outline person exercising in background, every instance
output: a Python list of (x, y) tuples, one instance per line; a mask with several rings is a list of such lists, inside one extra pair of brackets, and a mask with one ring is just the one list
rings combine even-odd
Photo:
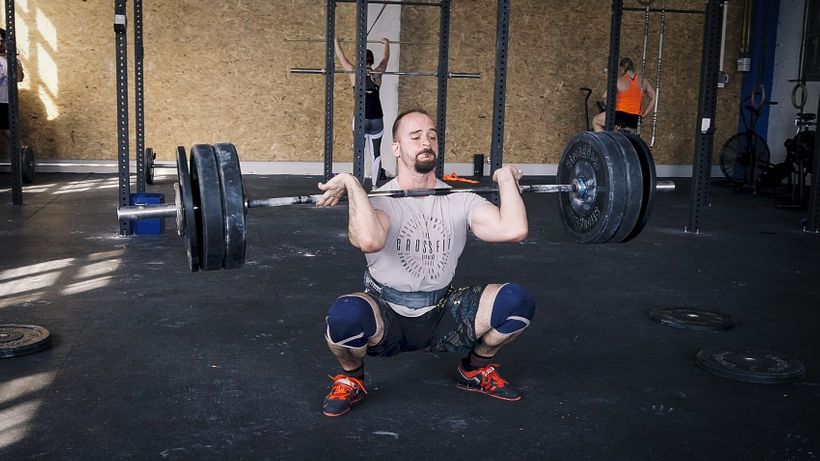
[[(5, 43), (6, 33), (5, 29), (0, 29), (0, 130), (9, 130), (8, 105), (9, 105), (8, 86), (8, 58)], [(24, 78), (24, 73), (22, 65), (18, 58), (17, 63), (17, 71), (16, 78), (17, 82), (21, 82)]]
[[(499, 375), (495, 357), (499, 349), (516, 339), (530, 323), (535, 311), (534, 299), (524, 287), (513, 283), (491, 283), (458, 288), (451, 285), (459, 259), (468, 240), (468, 232), (485, 242), (520, 242), (528, 236), (528, 221), (518, 184), (522, 171), (514, 166), (506, 165), (494, 172), (492, 179), (498, 184), (499, 207), (473, 192), (410, 198), (368, 197), (358, 180), (349, 173), (340, 173), (318, 187), (324, 192), (316, 206), (335, 206), (345, 194), (348, 198), (348, 236), (352, 245), (365, 253), (367, 264), (364, 279), (364, 290), (340, 296), (332, 304), (326, 318), (325, 339), (341, 367), (323, 404), (323, 414), (334, 417), (344, 414), (365, 398), (364, 359), (366, 355), (387, 357), (411, 351), (464, 353), (456, 368), (455, 381), (460, 388), (508, 401), (521, 400), (521, 393)], [(399, 115), (393, 125), (392, 151), (397, 161), (397, 177), (383, 186), (380, 190), (407, 190), (451, 187), (435, 177), (438, 143), (435, 123), (425, 111), (411, 110)], [(420, 384), (407, 382), (407, 393)]]
[[(372, 67), (375, 61), (373, 52), (367, 49), (366, 56), (365, 107), (365, 122), (364, 126), (365, 140), (365, 152), (370, 151), (372, 160), (371, 179), (374, 188), (378, 180), (386, 178), (384, 170), (381, 166), (380, 150), (384, 127), (383, 112), (379, 92), (382, 80), (382, 74), (373, 72), (384, 72), (388, 65), (390, 53), (389, 46), (390, 42), (386, 37), (380, 40), (384, 46), (383, 58), (377, 67)], [(354, 71), (355, 67), (346, 57), (337, 38), (335, 44), (335, 52), (344, 71)], [(349, 77), (355, 89), (356, 75), (351, 73)]]
[[(640, 75), (635, 72), (633, 61), (626, 56), (620, 60), (619, 66), (621, 73), (617, 81), (617, 90), (615, 112), (615, 124), (632, 129), (637, 129), (639, 119), (646, 116), (654, 109), (655, 91), (649, 82)], [(605, 130), (606, 120), (606, 112), (602, 112), (593, 118), (594, 130), (598, 132)], [(607, 91), (603, 91), (603, 100), (607, 99)], [(642, 108), (644, 101), (648, 102), (645, 109)], [(643, 98), (644, 92), (647, 97)]]

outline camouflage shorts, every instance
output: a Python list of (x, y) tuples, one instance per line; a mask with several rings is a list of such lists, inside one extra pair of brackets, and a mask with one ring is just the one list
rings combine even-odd
[(384, 334), (380, 343), (368, 348), (368, 354), (374, 356), (391, 356), (404, 352), (420, 350), (428, 352), (469, 352), (476, 343), (475, 326), (475, 319), (480, 298), (486, 286), (481, 285), (456, 289), (451, 288), (447, 295), (441, 299), (435, 308), (419, 317), (405, 317), (395, 312), (384, 300), (380, 299), (376, 293), (368, 292), (378, 303), (384, 326)]

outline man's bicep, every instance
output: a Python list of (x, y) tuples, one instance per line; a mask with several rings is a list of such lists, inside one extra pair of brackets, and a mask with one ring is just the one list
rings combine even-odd
[(480, 239), (486, 241), (496, 241), (501, 230), (500, 209), (490, 202), (486, 202), (474, 210), (470, 217), (470, 228), (474, 235)]

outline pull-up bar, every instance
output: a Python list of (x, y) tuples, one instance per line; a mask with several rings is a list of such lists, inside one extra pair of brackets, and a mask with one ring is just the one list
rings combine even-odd
[[(652, 13), (673, 13), (696, 14), (705, 14), (705, 10), (691, 9), (677, 9), (665, 8), (667, 9), (659, 8), (649, 8), (648, 11)], [(648, 8), (628, 7), (623, 7), (623, 11), (630, 11), (646, 13)]]
[[(411, 1), (401, 1), (379, 0), (368, 0), (368, 4), (382, 4), (389, 5), (412, 6), (436, 6), (438, 7), (443, 6), (438, 2), (433, 2)], [(356, 0), (334, 0), (338, 3), (356, 3)]]

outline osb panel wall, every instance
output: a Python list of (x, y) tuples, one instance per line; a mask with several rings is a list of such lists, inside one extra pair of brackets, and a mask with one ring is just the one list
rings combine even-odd
[[(233, 0), (217, 2), (183, 1), (144, 2), (146, 146), (154, 147), (160, 159), (170, 160), (175, 146), (228, 141), (236, 143), (244, 160), (323, 161), (324, 77), (288, 74), (288, 67), (324, 67), (323, 43), (286, 42), (285, 38), (321, 38), (325, 31), (325, 0)], [(20, 88), (22, 140), (34, 146), (39, 159), (115, 159), (117, 153), (115, 60), (112, 1), (56, 2), (52, 0), (17, 0), (18, 49), (27, 75)], [(513, 162), (554, 163), (569, 137), (584, 127), (580, 86), (591, 86), (598, 95), (604, 86), (609, 34), (609, 5), (598, 1), (512, 0), (511, 9), (505, 142), (505, 158)], [(495, 52), (496, 0), (452, 0), (450, 70), (482, 72), (482, 80), (453, 80), (449, 82), (447, 160), (469, 162), (475, 153), (489, 153)], [(665, 164), (691, 164), (697, 105), (703, 16), (668, 15), (666, 31), (656, 161)], [(350, 161), (352, 93), (347, 77), (336, 75), (334, 155), (337, 161)], [(401, 40), (434, 42), (438, 34), (438, 9), (403, 7)], [(403, 78), (400, 89), (400, 108), (422, 106), (435, 111), (435, 78)], [(740, 76), (730, 70), (730, 86), (720, 92), (717, 144), (732, 132)], [(435, 70), (437, 62), (437, 47), (404, 47), (401, 52), (401, 70)], [(623, 51), (639, 62), (644, 19), (641, 13), (625, 14), (622, 41)], [(733, 70), (738, 48), (740, 10), (732, 7), (726, 51), (727, 68)], [(337, 36), (354, 36), (355, 5), (341, 3), (337, 8)], [(652, 17), (648, 73), (654, 79), (659, 17)], [(703, 8), (703, 1), (667, 0), (667, 7)], [(133, 33), (129, 28), (129, 82), (133, 85)], [(131, 93), (131, 148), (133, 152), (133, 97)], [(134, 3), (128, 2), (130, 26)]]
[(66, 158), (113, 158), (116, 154), (116, 108), (114, 96), (113, 41), (113, 1), (105, 9), (102, 2), (56, 2), (44, 0), (16, 1), (16, 24), (18, 55), (25, 70), (25, 80), (19, 84), (20, 118), (21, 135), (24, 143), (32, 145), (39, 160), (57, 157)]
[[(609, 4), (599, 1), (511, 0), (504, 148), (504, 161), (526, 163), (556, 163), (565, 144), (578, 131), (585, 129), (583, 99), (579, 87), (586, 86), (595, 90), (589, 102), (590, 118), (596, 113), (594, 103), (605, 89), (611, 15)], [(469, 162), (476, 153), (489, 154), (492, 129), (497, 4), (495, 0), (452, 0), (449, 68), (453, 71), (477, 71), (482, 73), (482, 80), (450, 80), (448, 90), (446, 157), (448, 161)], [(655, 157), (659, 164), (691, 164), (694, 146), (704, 15), (666, 14)], [(719, 91), (717, 145), (736, 129), (735, 116), (741, 76), (733, 71), (739, 48), (740, 10), (730, 8), (725, 63), (730, 75), (730, 85)], [(438, 13), (427, 8), (404, 8), (402, 15), (402, 40), (425, 41), (438, 30)], [(403, 79), (400, 86), (400, 110), (421, 106), (434, 113), (436, 106), (436, 80)], [(644, 13), (624, 12), (620, 55), (631, 56), (640, 72), (643, 45)], [(436, 50), (405, 47), (401, 55), (401, 69), (406, 70), (435, 66)], [(657, 63), (660, 15), (651, 14), (646, 73), (654, 87)], [(703, 1), (667, 0), (667, 8), (704, 9)], [(648, 116), (643, 138), (651, 138), (651, 120)], [(624, 6), (638, 6), (637, 2), (626, 1)]]
[[(183, 1), (144, 2), (145, 90), (146, 145), (155, 149), (160, 159), (171, 160), (175, 146), (224, 141), (236, 142), (243, 160), (323, 161), (324, 77), (289, 74), (289, 67), (324, 67), (324, 43), (288, 42), (285, 38), (324, 38), (326, 2), (317, 0), (236, 0), (215, 2)], [(55, 2), (51, 0), (17, 1), (16, 13), (21, 60), (26, 70), (26, 80), (20, 87), (21, 128), (24, 142), (34, 145), (39, 159), (115, 159), (117, 154), (115, 49), (112, 0), (88, 0), (80, 2)], [(350, 161), (351, 92), (348, 78), (336, 75), (336, 160)], [(355, 5), (339, 5), (337, 17), (340, 35), (351, 36), (354, 30)], [(128, 2), (128, 84), (133, 88), (133, 2)], [(134, 91), (129, 96), (131, 152), (134, 148)]]

